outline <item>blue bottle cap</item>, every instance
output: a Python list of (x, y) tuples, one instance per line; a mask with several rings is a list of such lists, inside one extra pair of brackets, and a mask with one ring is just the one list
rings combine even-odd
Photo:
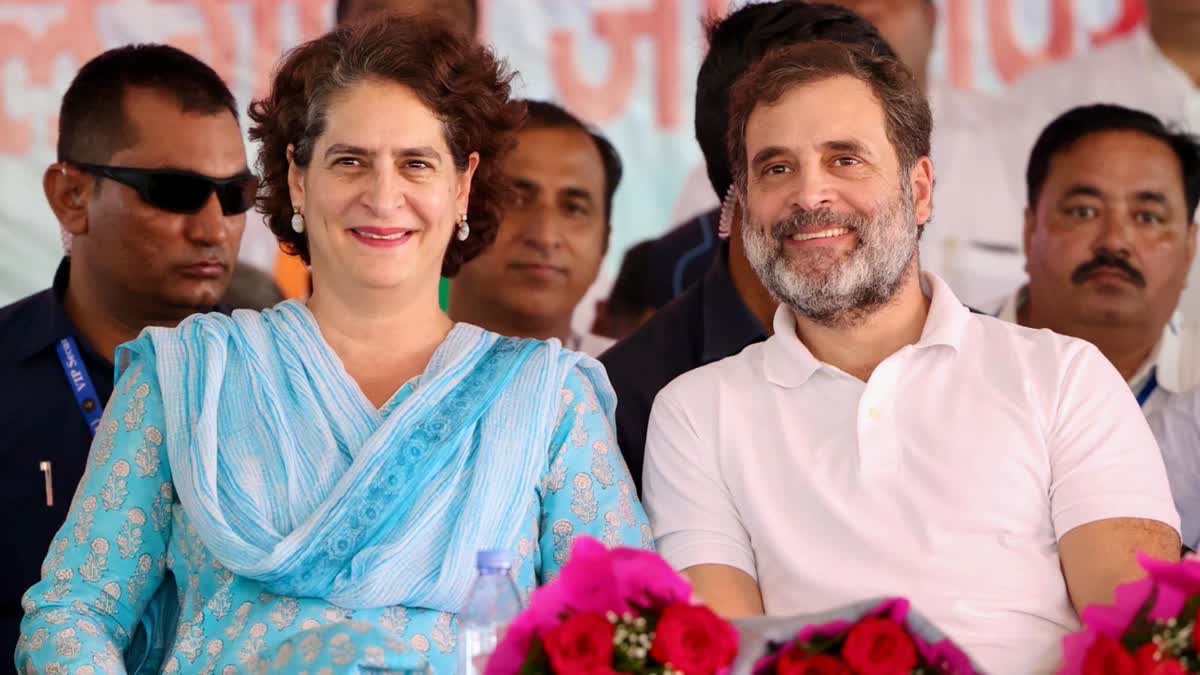
[(478, 552), (477, 557), (477, 568), (480, 570), (507, 570), (511, 569), (512, 563), (511, 555), (508, 551), (500, 550), (483, 550)]

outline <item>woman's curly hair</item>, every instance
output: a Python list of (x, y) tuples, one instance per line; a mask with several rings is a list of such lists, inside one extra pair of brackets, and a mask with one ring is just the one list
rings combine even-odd
[(468, 38), (437, 18), (391, 14), (347, 27), (338, 28), (287, 53), (276, 72), (269, 95), (250, 104), (250, 139), (261, 142), (257, 164), (263, 180), (257, 206), (284, 251), (310, 261), (307, 236), (293, 231), (290, 224), (293, 211), (288, 185), (288, 145), (293, 146), (293, 159), (300, 168), (309, 166), (316, 141), (325, 129), (328, 107), (334, 95), (366, 80), (398, 83), (410, 89), (442, 122), (446, 141), (458, 171), (466, 170), (470, 153), (477, 152), (480, 159), (471, 184), (468, 212), (471, 235), (465, 242), (452, 236), (442, 266), (442, 276), (454, 276), (463, 265), (483, 252), (494, 240), (513, 187), (502, 171), (502, 159), (516, 144), (516, 134), (526, 117), (524, 104), (510, 98), (512, 76), (505, 63), (485, 47), (473, 45)]

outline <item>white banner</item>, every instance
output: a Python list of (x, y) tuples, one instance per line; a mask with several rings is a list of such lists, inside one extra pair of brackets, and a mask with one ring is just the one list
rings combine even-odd
[[(0, 212), (0, 306), (47, 286), (62, 251), (58, 226), (41, 193), (41, 175), (53, 159), (59, 99), (76, 71), (87, 60), (106, 49), (132, 42), (165, 42), (187, 50), (213, 66), (229, 82), (242, 110), (262, 91), (282, 50), (322, 32), (332, 24), (332, 2), (315, 0), (0, 0)], [(483, 0), (483, 34), (520, 74), (519, 95), (559, 101), (606, 133), (622, 154), (627, 173), (615, 201), (613, 243), (605, 272), (613, 274), (627, 245), (658, 234), (683, 216), (702, 210), (714, 202), (676, 203), (688, 180), (705, 185), (701, 157), (693, 139), (692, 120), (695, 76), (704, 48), (700, 17), (726, 11), (727, 0)], [(998, 90), (1033, 67), (1089, 49), (1133, 28), (1144, 18), (1141, 0), (938, 0), (939, 26), (932, 74), (965, 88)], [(274, 265), (277, 247), (266, 228), (252, 216), (241, 257), (267, 269)]]

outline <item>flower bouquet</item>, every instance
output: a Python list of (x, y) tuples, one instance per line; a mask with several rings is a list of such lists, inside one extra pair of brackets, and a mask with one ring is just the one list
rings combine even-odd
[[(749, 621), (741, 624), (743, 635), (766, 633), (759, 641), (766, 643), (765, 649), (758, 649), (752, 671), (753, 675), (973, 675), (978, 672), (964, 653), (931, 624), (910, 611), (909, 602), (903, 598), (863, 603), (837, 611), (826, 617), (801, 617), (782, 623), (774, 619), (768, 631), (756, 630)], [(771, 637), (782, 633), (788, 637), (781, 640)]]
[(727, 671), (737, 654), (738, 638), (735, 628), (705, 607), (691, 603), (691, 586), (660, 557), (647, 551), (620, 548), (610, 551), (597, 540), (582, 538), (575, 543), (570, 559), (557, 579), (534, 592), (528, 609), (511, 625), (487, 664), (486, 675), (538, 674), (543, 673), (600, 675), (618, 673), (713, 675)]
[(1064, 639), (1064, 662), (1059, 675), (1180, 675), (1186, 673), (1200, 673), (1200, 638), (1196, 631), (1200, 600), (1200, 558), (1189, 558), (1177, 563), (1161, 562), (1139, 555), (1139, 562), (1148, 573), (1146, 578), (1117, 588), (1114, 605), (1088, 607), (1083, 613), (1084, 630)]

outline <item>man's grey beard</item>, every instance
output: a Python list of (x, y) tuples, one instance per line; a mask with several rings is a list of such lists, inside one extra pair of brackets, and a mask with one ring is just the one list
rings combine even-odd
[[(854, 326), (891, 301), (903, 283), (905, 275), (917, 253), (919, 233), (909, 185), (905, 182), (900, 196), (874, 218), (835, 212), (829, 209), (804, 210), (770, 226), (755, 222), (748, 215), (742, 231), (748, 260), (770, 293), (798, 314), (823, 325), (840, 328)], [(858, 239), (856, 248), (848, 254), (815, 247), (805, 250), (802, 261), (791, 261), (785, 250), (785, 242), (796, 233), (837, 227), (851, 227)]]

